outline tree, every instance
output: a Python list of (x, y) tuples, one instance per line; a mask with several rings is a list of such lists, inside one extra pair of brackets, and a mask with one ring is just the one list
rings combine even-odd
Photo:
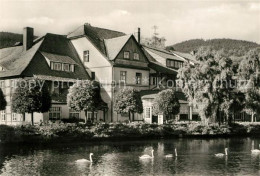
[(74, 83), (72, 87), (70, 87), (69, 92), (67, 96), (67, 100), (68, 106), (72, 109), (76, 111), (85, 111), (85, 114), (87, 118), (87, 111), (91, 111), (92, 113), (92, 120), (94, 120), (94, 111), (101, 109), (104, 105), (105, 104), (101, 98), (100, 93), (100, 87), (98, 83), (94, 81), (86, 80), (82, 81), (76, 81), (78, 82)]
[(0, 110), (5, 110), (7, 103), (5, 99), (5, 97), (1, 88), (0, 89)]
[(199, 49), (195, 56), (196, 56), (196, 62), (193, 66), (189, 63), (185, 64), (183, 68), (179, 69), (178, 76), (183, 91), (188, 98), (188, 99), (194, 106), (198, 107), (200, 115), (205, 124), (209, 124), (209, 121), (215, 122), (220, 119), (220, 111), (224, 112), (226, 118), (230, 123), (232, 120), (232, 116), (230, 115), (230, 111), (235, 105), (233, 100), (236, 95), (234, 92), (235, 87), (234, 86), (235, 81), (234, 79), (233, 64), (232, 60), (227, 53), (224, 52), (224, 50), (218, 51), (212, 50), (211, 48), (205, 47)]
[(239, 79), (241, 83), (245, 83), (244, 85), (240, 85), (240, 90), (245, 93), (245, 111), (251, 114), (251, 119), (252, 123), (254, 121), (254, 117), (255, 115), (260, 113), (260, 48), (255, 48), (257, 49), (250, 50), (243, 58), (239, 65), (238, 71)]
[(51, 106), (51, 98), (48, 89), (47, 85), (45, 82), (38, 79), (29, 79), (27, 80), (23, 79), (18, 82), (17, 83), (17, 87), (13, 95), (12, 102), (12, 111), (16, 113), (20, 113), (22, 114), (27, 113), (31, 113), (31, 124), (34, 125), (34, 121), (33, 112), (37, 112), (41, 113), (48, 112)]
[(129, 119), (131, 122), (131, 112), (134, 116), (134, 113), (142, 113), (143, 111), (143, 107), (141, 97), (139, 93), (139, 92), (132, 88), (123, 88), (125, 89), (120, 89), (118, 93), (116, 94), (114, 106), (114, 110), (118, 113), (122, 114), (123, 113), (128, 113), (129, 115)]
[(156, 97), (153, 102), (153, 115), (165, 114), (166, 115), (166, 119), (169, 120), (172, 115), (176, 115), (178, 114), (180, 110), (180, 106), (179, 101), (174, 90), (172, 89), (167, 89), (158, 93)]

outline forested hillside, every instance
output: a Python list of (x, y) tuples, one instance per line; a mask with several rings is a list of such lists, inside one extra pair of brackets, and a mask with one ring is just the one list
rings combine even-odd
[(15, 46), (13, 45), (17, 42), (22, 42), (22, 34), (18, 34), (6, 32), (0, 32), (0, 48), (4, 48), (12, 46)]
[(195, 51), (199, 48), (203, 46), (211, 46), (213, 49), (218, 50), (219, 50), (223, 48), (227, 50), (235, 50), (237, 51), (242, 50), (241, 52), (244, 50), (248, 50), (253, 48), (260, 47), (260, 45), (256, 43), (242, 40), (224, 39), (213, 39), (209, 40), (197, 39), (191, 39), (193, 40), (188, 40), (183, 42), (172, 45), (167, 47), (167, 49), (173, 49), (177, 51), (184, 52), (188, 52)]

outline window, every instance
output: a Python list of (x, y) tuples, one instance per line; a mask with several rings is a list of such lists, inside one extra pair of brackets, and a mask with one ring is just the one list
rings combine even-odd
[(138, 53), (134, 53), (134, 60), (139, 60), (139, 54)]
[(12, 113), (12, 121), (17, 121), (17, 114), (16, 113)]
[(126, 83), (126, 71), (120, 71), (120, 81), (122, 81)]
[(5, 71), (3, 67), (1, 65), (0, 67), (0, 72), (3, 71)]
[(136, 84), (141, 84), (142, 74), (140, 73), (136, 73)]
[(95, 72), (91, 72), (91, 79), (94, 80), (95, 80)]
[(57, 70), (60, 71), (61, 69), (61, 63), (53, 63), (53, 70)]
[(175, 68), (179, 68), (179, 62), (178, 61), (174, 61), (175, 65), (174, 66)]
[(177, 68), (177, 69), (182, 67), (183, 66), (183, 62), (179, 61), (171, 60), (172, 59), (167, 59), (166, 62), (166, 66), (169, 67), (173, 68)]
[(3, 111), (0, 111), (0, 116), (2, 121), (5, 121), (6, 119), (6, 117), (5, 110), (1, 110)]
[(51, 62), (50, 64), (51, 70), (64, 71), (70, 72), (74, 72), (74, 67), (76, 67), (72, 64), (64, 63)]
[(130, 52), (126, 51), (124, 53), (124, 59), (129, 59), (130, 57)]
[(166, 66), (168, 67), (172, 67), (171, 64), (171, 60), (167, 59), (166, 62)]
[(4, 88), (5, 86), (5, 81), (3, 80), (1, 81), (0, 82), (0, 88)]
[(61, 115), (61, 107), (51, 107), (49, 113), (49, 119), (51, 120), (60, 119)]
[(83, 62), (89, 62), (89, 50), (87, 50), (83, 52)]
[(69, 118), (78, 119), (80, 118), (80, 112), (79, 111), (75, 111), (71, 109), (69, 109)]
[(186, 121), (189, 120), (188, 114), (180, 114), (180, 119), (178, 120), (182, 121)]
[(152, 77), (152, 85), (157, 85), (157, 81), (156, 77)]
[(174, 69), (175, 65), (174, 66), (175, 62), (174, 61), (170, 61), (170, 67), (173, 67)]
[(192, 114), (192, 120), (197, 121), (201, 120), (200, 119), (199, 115), (197, 114)]
[(150, 120), (151, 112), (150, 114), (151, 110), (150, 112), (151, 108), (149, 107), (147, 108), (145, 108), (145, 118), (149, 118)]
[[(14, 94), (15, 90), (18, 87), (19, 81), (18, 80), (11, 80), (11, 84), (10, 85), (12, 86), (10, 87), (10, 93), (11, 93), (11, 96)], [(11, 97), (12, 98), (12, 97)]]
[(73, 72), (74, 72), (75, 66), (74, 65), (70, 65), (70, 71)]
[(94, 119), (92, 117), (92, 112), (87, 112), (87, 120), (95, 121), (94, 120), (97, 119), (97, 112), (94, 112)]
[(70, 65), (68, 64), (63, 64), (63, 71), (70, 71)]

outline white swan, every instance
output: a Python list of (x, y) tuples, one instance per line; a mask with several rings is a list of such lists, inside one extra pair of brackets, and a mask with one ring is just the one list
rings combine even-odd
[(223, 157), (228, 155), (228, 148), (225, 148), (225, 153), (226, 154), (222, 153), (215, 154), (216, 157)]
[(149, 159), (154, 158), (153, 152), (154, 152), (153, 148), (151, 151), (152, 155), (151, 156), (146, 154), (138, 157), (141, 159)]
[[(259, 154), (260, 152), (260, 150), (258, 149), (253, 149), (250, 151), (254, 154)], [(260, 145), (259, 143), (259, 147), (260, 149)]]
[[(169, 154), (165, 155), (166, 158), (170, 158), (173, 157), (173, 154)], [(175, 153), (175, 157), (179, 156), (177, 155), (177, 151), (176, 147), (174, 151)]]
[(85, 159), (81, 159), (75, 161), (78, 163), (86, 163), (84, 162), (92, 163), (93, 162), (92, 157), (93, 153), (90, 153), (89, 158), (89, 160)]

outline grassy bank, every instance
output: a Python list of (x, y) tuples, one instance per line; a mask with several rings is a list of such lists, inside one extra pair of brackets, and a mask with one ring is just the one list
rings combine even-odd
[(12, 126), (0, 125), (0, 137), (1, 143), (24, 142), (34, 143), (55, 142), (88, 141), (104, 139), (121, 139), (128, 140), (126, 139), (151, 138), (159, 138), (182, 137), (210, 137), (233, 136), (255, 136), (260, 135), (260, 124), (248, 123), (237, 123), (230, 126), (224, 125), (219, 126), (216, 124), (212, 124), (208, 126), (205, 126), (200, 123), (193, 122), (191, 123), (178, 123), (159, 125), (155, 124), (135, 123), (103, 123), (91, 125), (68, 123), (51, 123), (44, 125), (33, 126), (29, 125), (23, 126)]

